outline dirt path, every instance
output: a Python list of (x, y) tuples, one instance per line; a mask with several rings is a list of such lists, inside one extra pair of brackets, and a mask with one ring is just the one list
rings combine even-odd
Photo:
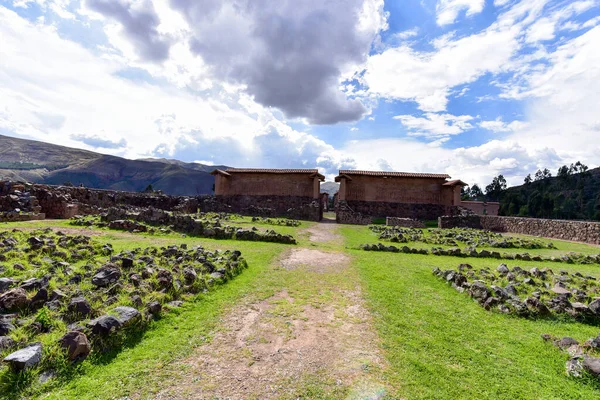
[(337, 241), (341, 240), (341, 236), (337, 232), (337, 224), (330, 222), (326, 222), (320, 223), (312, 227), (305, 230), (310, 236), (309, 240), (314, 243), (323, 243)]
[[(172, 387), (166, 389), (158, 395), (157, 399), (286, 399), (309, 398), (378, 399), (384, 395), (385, 388), (381, 383), (381, 374), (385, 366), (377, 336), (373, 328), (370, 315), (366, 310), (356, 273), (350, 266), (350, 258), (343, 253), (302, 248), (296, 248), (286, 253), (270, 273), (275, 279), (264, 284), (274, 294), (263, 299), (248, 299), (233, 308), (223, 319), (221, 326), (210, 343), (197, 349), (192, 356), (174, 366), (175, 374)], [(328, 237), (335, 241), (336, 225), (320, 224), (310, 229), (319, 238)]]

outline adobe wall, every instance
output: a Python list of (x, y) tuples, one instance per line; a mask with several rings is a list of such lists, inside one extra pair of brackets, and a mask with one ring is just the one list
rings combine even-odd
[(435, 179), (392, 177), (386, 177), (353, 175), (352, 180), (344, 179), (344, 197), (340, 200), (352, 201), (375, 202), (405, 203), (414, 204), (440, 204), (452, 206), (454, 198), (454, 192), (453, 187), (447, 186), (442, 186), (446, 179)]
[(221, 196), (251, 195), (254, 196), (291, 196), (317, 198), (319, 197), (319, 183), (318, 178), (312, 177), (308, 174), (245, 173), (240, 172), (238, 173), (232, 173), (228, 176), (218, 175), (215, 186), (215, 194)]
[(460, 204), (463, 207), (472, 211), (476, 214), (481, 215), (486, 215), (497, 216), (499, 212), (500, 203), (496, 202), (469, 201), (461, 201)]
[(203, 196), (198, 198), (199, 202), (199, 208), (201, 212), (228, 212), (251, 216), (270, 217), (270, 218), (279, 217), (289, 218), (312, 221), (321, 221), (323, 211), (320, 199), (313, 199), (312, 196), (261, 196), (239, 195), (233, 195), (231, 196)]
[(473, 216), (468, 216), (452, 217), (446, 216), (438, 218), (438, 227), (443, 228), (465, 227), (469, 228), (484, 229), (492, 231), (522, 234), (572, 241), (583, 242), (593, 244), (600, 244), (600, 222), (595, 222), (541, 219), (516, 217), (471, 215)]

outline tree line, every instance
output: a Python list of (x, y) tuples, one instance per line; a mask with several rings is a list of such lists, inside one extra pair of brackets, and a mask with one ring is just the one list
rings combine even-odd
[(484, 190), (477, 184), (463, 188), (461, 195), (462, 200), (483, 201), (500, 201), (500, 215), (542, 218), (573, 219), (600, 220), (600, 171), (596, 170), (590, 171), (586, 165), (578, 161), (573, 164), (561, 166), (554, 177), (548, 168), (539, 169), (533, 174), (528, 174), (524, 179), (524, 184), (517, 187), (508, 188), (506, 180), (501, 174), (493, 178), (491, 183), (486, 186)]

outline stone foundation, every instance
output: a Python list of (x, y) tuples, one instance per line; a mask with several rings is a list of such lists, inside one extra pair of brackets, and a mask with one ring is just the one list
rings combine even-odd
[(336, 210), (337, 215), (336, 219), (338, 223), (353, 224), (369, 224), (375, 218), (385, 218), (389, 217), (406, 218), (420, 220), (435, 220), (439, 217), (445, 215), (455, 215), (460, 213), (460, 207), (452, 206), (446, 206), (438, 204), (420, 204), (375, 202), (357, 201), (339, 201)]
[(386, 226), (395, 226), (409, 228), (425, 228), (425, 222), (417, 220), (408, 218), (390, 217), (386, 217)]
[(467, 228), (484, 229), (492, 231), (514, 233), (588, 243), (593, 244), (600, 244), (600, 223), (596, 222), (541, 219), (514, 217), (470, 215), (472, 216), (443, 216), (438, 219), (438, 226), (441, 228)]
[(198, 198), (198, 204), (201, 212), (223, 212), (238, 213), (243, 215), (270, 218), (275, 218), (280, 217), (312, 221), (320, 221), (322, 218), (323, 210), (319, 199), (314, 199), (310, 197), (292, 196), (255, 196), (234, 195), (230, 196), (204, 196)]
[(368, 225), (372, 223), (373, 217), (359, 213), (354, 212), (348, 208), (343, 206), (338, 206), (336, 213), (336, 222), (342, 224), (364, 225)]

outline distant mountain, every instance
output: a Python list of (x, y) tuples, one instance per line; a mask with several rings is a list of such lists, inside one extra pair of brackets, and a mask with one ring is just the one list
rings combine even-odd
[(502, 194), (500, 215), (537, 217), (546, 218), (600, 220), (600, 168), (595, 168), (581, 173), (577, 173), (543, 179), (519, 186), (509, 188)]
[(0, 178), (38, 183), (57, 184), (71, 183), (76, 186), (82, 184), (87, 187), (127, 191), (142, 191), (150, 184), (154, 190), (162, 190), (165, 194), (179, 195), (213, 194), (214, 177), (208, 173), (216, 168), (228, 168), (224, 166), (210, 166), (197, 163), (187, 163), (175, 160), (153, 159), (133, 160), (31, 140), (19, 139), (0, 135)]
[(332, 196), (333, 195), (339, 190), (339, 183), (333, 182), (323, 182), (325, 183), (321, 183), (320, 189), (322, 193), (325, 192)]

